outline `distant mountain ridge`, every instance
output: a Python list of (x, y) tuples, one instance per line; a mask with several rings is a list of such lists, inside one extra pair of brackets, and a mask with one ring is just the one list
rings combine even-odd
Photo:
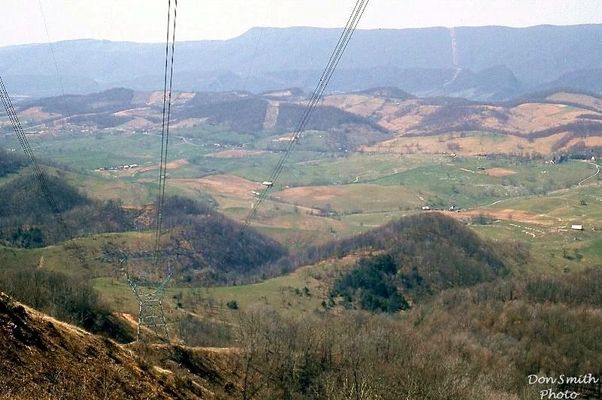
[[(602, 68), (602, 24), (589, 25), (559, 26), (544, 25), (525, 28), (513, 28), (497, 26), (452, 28), (456, 40), (451, 41), (452, 29), (441, 28), (357, 30), (330, 85), (330, 91), (349, 91), (381, 86), (394, 86), (413, 94), (458, 96), (476, 100), (505, 100), (527, 91), (548, 88), (553, 85), (600, 91), (600, 84), (591, 86), (591, 73), (598, 77)], [(178, 90), (199, 91), (246, 90), (260, 92), (290, 87), (312, 90), (340, 33), (340, 29), (294, 27), (290, 28), (254, 28), (242, 35), (230, 40), (181, 42), (176, 45), (175, 86)], [(75, 40), (55, 43), (54, 49), (65, 93), (87, 93), (120, 86), (141, 90), (154, 90), (162, 87), (163, 45), (93, 40)], [(11, 91), (17, 95), (44, 96), (61, 94), (48, 44), (33, 44), (0, 48), (0, 71)]]

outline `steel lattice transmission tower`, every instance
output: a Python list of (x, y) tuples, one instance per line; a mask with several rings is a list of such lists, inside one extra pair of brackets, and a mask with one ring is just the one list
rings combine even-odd
[(137, 340), (142, 339), (145, 330), (153, 332), (156, 337), (168, 340), (169, 334), (163, 306), (163, 301), (165, 290), (171, 280), (173, 273), (169, 260), (167, 263), (167, 273), (165, 278), (159, 282), (153, 282), (132, 277), (130, 265), (130, 258), (126, 256), (120, 259), (120, 264), (125, 271), (128, 283), (138, 302), (139, 306), (137, 333)]

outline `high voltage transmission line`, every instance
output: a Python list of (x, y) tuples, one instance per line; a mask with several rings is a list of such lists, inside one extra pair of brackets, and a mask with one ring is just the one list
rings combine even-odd
[(38, 183), (43, 196), (48, 204), (59, 226), (68, 238), (68, 229), (61, 215), (61, 211), (51, 191), (46, 173), (41, 168), (35, 156), (15, 110), (3, 80), (0, 76), (0, 98), (9, 119), (14, 132), (17, 137), (22, 148), (25, 154), (32, 166), (34, 175)]
[[(244, 222), (245, 227), (249, 225), (266, 198), (273, 185), (278, 179), (288, 158), (316, 107), (322, 99), (325, 91), (355, 31), (370, 0), (357, 0), (350, 16), (325, 67), (297, 126), (284, 152), (272, 172), (266, 186), (260, 194)], [(155, 245), (152, 260), (157, 269), (162, 260), (161, 242), (167, 171), (169, 138), (172, 98), (175, 43), (176, 39), (177, 0), (168, 0), (167, 27), (165, 50), (160, 166), (159, 171), (159, 195), (156, 208)], [(149, 287), (150, 292), (144, 292), (141, 283), (132, 277), (128, 267), (128, 257), (124, 253), (119, 261), (125, 268), (128, 282), (139, 302), (138, 336), (140, 336), (140, 326), (152, 327), (156, 331), (161, 328), (168, 337), (162, 301), (165, 288), (171, 278), (172, 270), (168, 260), (167, 276), (153, 287)], [(1, 77), (0, 78), (0, 98), (5, 108), (14, 131), (27, 157), (33, 166), (34, 174), (39, 184), (42, 194), (48, 203), (59, 224), (67, 234), (68, 230), (60, 214), (60, 210), (51, 192), (46, 175), (39, 165), (31, 148)], [(58, 79), (61, 80), (53, 48), (51, 47), (52, 54)], [(60, 81), (61, 89), (64, 96), (63, 83)]]
[[(52, 42), (50, 38), (46, 17), (42, 3), (42, 0), (38, 0), (38, 4), (43, 21), (43, 23), (48, 42), (48, 44), (54, 65), (55, 69), (56, 76), (62, 96), (65, 97), (65, 93), (63, 79), (59, 72), (59, 69), (54, 47)], [(67, 112), (70, 118), (68, 109)]]
[(252, 220), (256, 215), (274, 184), (278, 179), (287, 160), (295, 145), (298, 141), (302, 133), (314, 110), (321, 100), (329, 82), (341, 58), (344, 53), (370, 0), (357, 0), (346, 25), (343, 30), (323, 72), (299, 122), (281, 157), (278, 161), (268, 180), (264, 182), (265, 187), (260, 193), (244, 221), (244, 227), (248, 226)]
[[(159, 195), (157, 203), (154, 253), (152, 263), (157, 270), (162, 260), (161, 241), (168, 156), (169, 135), (171, 112), (173, 79), (174, 57), (176, 34), (177, 8), (177, 0), (173, 0), (168, 0), (167, 21), (165, 52), (161, 144), (159, 176)], [(138, 339), (140, 335), (140, 326), (152, 327), (156, 332), (160, 329), (168, 336), (164, 314), (162, 301), (164, 289), (171, 278), (172, 271), (170, 265), (167, 269), (167, 276), (148, 292), (132, 276), (128, 266), (129, 261), (127, 255), (123, 254), (118, 262), (125, 267), (127, 279), (139, 303)], [(0, 97), (16, 135), (25, 154), (32, 164), (35, 176), (39, 184), (42, 194), (48, 203), (55, 217), (67, 236), (68, 229), (60, 213), (60, 209), (55, 200), (48, 184), (48, 180), (44, 172), (40, 167), (30, 146), (7, 91), (3, 81), (0, 76)], [(50, 49), (56, 73), (62, 95), (65, 96), (64, 86), (59, 71), (58, 64), (52, 43), (49, 42)], [(49, 39), (48, 28), (41, 0), (37, 0), (43, 20), (46, 33)]]
[[(167, 21), (165, 50), (163, 99), (161, 137), (161, 146), (159, 176), (159, 194), (156, 206), (156, 221), (154, 250), (152, 264), (156, 272), (161, 272), (161, 267), (164, 257), (161, 247), (161, 239), (163, 227), (163, 217), (167, 171), (172, 95), (175, 44), (176, 38), (177, 6), (177, 0), (172, 1), (168, 0)], [(132, 276), (131, 261), (125, 253), (119, 261), (125, 269), (128, 282), (139, 304), (137, 339), (141, 338), (141, 326), (152, 330), (158, 337), (162, 333), (169, 339), (169, 334), (164, 314), (163, 299), (165, 289), (172, 276), (171, 260), (167, 260), (166, 276), (160, 281), (150, 285), (146, 282), (143, 284)]]
[[(47, 175), (40, 166), (30, 145), (25, 132), (22, 126), (7, 89), (1, 77), (0, 78), (0, 98), (10, 122), (13, 130), (24, 152), (32, 167), (34, 176), (38, 183), (41, 192), (57, 222), (59, 227), (63, 230), (65, 237), (69, 238), (69, 230), (61, 215), (61, 210), (52, 193), (49, 184)], [(53, 45), (49, 40), (49, 45), (55, 69), (57, 80), (58, 80), (62, 96), (64, 97), (65, 93), (62, 79), (60, 75), (57, 61)], [(48, 39), (50, 39), (46, 19), (41, 0), (37, 0), (43, 20), (46, 34)]]
[[(168, 0), (168, 7), (165, 52), (164, 77), (162, 119), (160, 164), (159, 175), (159, 196), (157, 205), (156, 216), (155, 249), (155, 264), (159, 264), (160, 254), (160, 241), (162, 233), (163, 213), (165, 194), (168, 152), (172, 94), (174, 57), (176, 34), (177, 8), (177, 0), (174, 0), (173, 15), (173, 29), (171, 15), (172, 13), (171, 0)], [(170, 44), (170, 29), (172, 34)]]

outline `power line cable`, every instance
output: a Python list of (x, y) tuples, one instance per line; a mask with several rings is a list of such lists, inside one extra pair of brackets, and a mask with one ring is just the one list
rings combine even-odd
[[(160, 241), (162, 233), (163, 213), (165, 194), (168, 152), (170, 123), (172, 98), (173, 78), (174, 59), (176, 35), (177, 9), (177, 0), (174, 0), (173, 18), (173, 22), (171, 18), (171, 0), (168, 0), (167, 32), (166, 37), (164, 77), (163, 108), (162, 116), (161, 149), (159, 177), (159, 198), (157, 204), (155, 242), (155, 263), (158, 264), (160, 255)], [(171, 39), (171, 53), (170, 50), (170, 29), (172, 34)], [(171, 22), (174, 26), (171, 30)]]
[[(47, 176), (38, 163), (25, 132), (20, 121), (4, 82), (0, 76), (0, 97), (14, 132), (22, 148), (32, 167), (34, 176), (38, 182), (42, 194), (49, 206), (59, 226), (63, 231), (65, 237), (69, 237), (69, 230), (61, 215), (60, 209), (51, 191)], [(41, 0), (37, 0), (42, 17), (46, 34), (48, 39), (48, 43), (53, 61), (57, 80), (63, 97), (65, 97), (64, 85), (59, 71), (58, 64), (54, 48), (51, 42), (44, 10), (42, 5)], [(67, 109), (68, 118), (72, 117)]]
[(254, 72), (255, 62), (260, 44), (263, 36), (263, 29), (259, 27), (259, 32), (258, 37), (256, 41), (252, 55), (250, 64), (246, 74), (244, 82), (242, 86), (243, 90), (248, 90), (246, 91), (252, 92), (251, 90), (247, 88), (248, 83), (252, 73)]
[(265, 182), (266, 186), (261, 192), (244, 222), (244, 227), (248, 226), (257, 213), (274, 184), (278, 179), (286, 162), (305, 127), (318, 103), (322, 100), (325, 90), (345, 51), (370, 0), (357, 0), (351, 14), (323, 71), (317, 85), (285, 150), (272, 172), (268, 181)]
[[(165, 52), (163, 97), (160, 164), (159, 173), (159, 195), (156, 206), (156, 220), (155, 243), (153, 255), (154, 268), (158, 269), (164, 255), (161, 249), (161, 241), (166, 182), (172, 97), (177, 14), (177, 0), (174, 0), (173, 13), (173, 18), (171, 17), (172, 9), (172, 1), (168, 0), (168, 7)], [(137, 338), (141, 338), (141, 327), (145, 326), (153, 329), (158, 336), (161, 329), (168, 340), (169, 333), (163, 307), (163, 298), (165, 288), (170, 281), (173, 274), (172, 268), (168, 259), (166, 275), (162, 281), (153, 283), (153, 285), (147, 288), (148, 292), (143, 291), (139, 281), (130, 275), (128, 260), (126, 256), (122, 261), (125, 267), (128, 283), (139, 303), (139, 312)]]
[[(332, 55), (328, 65), (319, 81), (318, 90), (315, 90), (309, 105), (306, 109), (304, 114), (295, 131), (299, 135), (301, 134), (313, 111), (317, 105), (321, 100), (323, 94), (350, 39), (355, 29), (353, 25), (361, 14), (357, 14), (357, 3), (356, 5), (351, 22), (352, 28), (348, 29), (344, 32), (339, 40), (339, 43)], [(289, 143), (290, 150), (285, 153), (285, 157), (282, 158), (272, 174), (269, 181), (274, 181), (278, 178), (290, 151), (295, 144), (296, 140), (291, 140)]]
[[(165, 48), (164, 75), (163, 98), (162, 118), (161, 137), (160, 163), (159, 174), (159, 192), (160, 194), (163, 180), (163, 158), (165, 142), (165, 124), (166, 120), (167, 86), (168, 78), (167, 74), (168, 70), (169, 50), (169, 37), (171, 25), (171, 1), (168, 0), (167, 21), (166, 31)], [(159, 226), (160, 210), (159, 205), (157, 202), (156, 211), (156, 219), (155, 242), (155, 249), (158, 249), (159, 245)], [(155, 253), (155, 258), (157, 258), (157, 253)]]
[(322, 74), (317, 87), (313, 94), (293, 136), (286, 150), (284, 155), (279, 161), (270, 178), (272, 180), (278, 177), (286, 159), (297, 139), (303, 130), (313, 110), (320, 100), (325, 89), (348, 42), (351, 37), (352, 30), (358, 20), (364, 1), (358, 1), (344, 31), (342, 33), (325, 69)]
[(37, 180), (42, 194), (49, 206), (58, 224), (63, 230), (65, 235), (68, 236), (68, 229), (61, 215), (60, 209), (51, 191), (46, 174), (41, 168), (30, 145), (27, 137), (24, 131), (2, 78), (0, 76), (0, 99), (5, 109), (11, 123), (14, 132), (17, 137), (22, 148), (26, 156), (32, 165), (34, 176)]
[(64, 97), (65, 93), (62, 78), (59, 73), (59, 70), (54, 48), (51, 41), (50, 42), (50, 37), (46, 18), (45, 14), (41, 0), (38, 0), (38, 3), (41, 14), (43, 21), (46, 34), (48, 40), (48, 44), (50, 49), (52, 58), (53, 60), (58, 82), (61, 90), (61, 93)]
[[(43, 21), (46, 34), (48, 41), (48, 45), (50, 49), (51, 54), (55, 69), (56, 76), (63, 99), (65, 98), (65, 92), (63, 79), (59, 72), (59, 69), (54, 47), (52, 42), (50, 38), (46, 17), (42, 3), (42, 0), (38, 0), (38, 4)], [(67, 121), (71, 120), (72, 115), (66, 107), (65, 109), (67, 116)]]

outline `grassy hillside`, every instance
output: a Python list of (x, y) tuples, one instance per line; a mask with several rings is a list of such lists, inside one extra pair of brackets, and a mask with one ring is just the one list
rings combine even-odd
[[(109, 232), (145, 231), (154, 228), (156, 222), (155, 205), (139, 208), (124, 208), (119, 201), (107, 200), (93, 200), (78, 191), (63, 178), (65, 174), (60, 170), (47, 176), (48, 187), (64, 225), (58, 222), (45, 197), (36, 178), (26, 169), (20, 174), (0, 185), (0, 196), (4, 199), (0, 206), (0, 237), (4, 245), (28, 248), (43, 247), (76, 237), (86, 237), (93, 234)], [(251, 228), (245, 229), (238, 223), (218, 213), (207, 206), (184, 198), (168, 197), (164, 206), (164, 226), (169, 232), (166, 246), (178, 255), (176, 270), (181, 274), (179, 280), (190, 282), (219, 282), (234, 281), (261, 273), (261, 267), (285, 255), (286, 251), (276, 242)], [(78, 264), (87, 265), (95, 260), (82, 252)], [(152, 247), (152, 241), (147, 241), (133, 250), (139, 252)]]
[[(89, 56), (63, 63), (84, 75), (65, 74), (66, 88), (75, 82), (98, 87), (115, 82), (132, 83), (137, 89), (117, 88), (89, 94), (19, 99), (16, 104), (27, 138), (42, 165), (52, 200), (39, 184), (6, 117), (0, 117), (0, 369), (0, 399), (63, 398), (171, 398), (323, 400), (470, 400), (522, 400), (557, 397), (549, 391), (575, 391), (579, 398), (602, 398), (602, 386), (549, 382), (544, 385), (528, 383), (528, 376), (602, 376), (602, 96), (575, 88), (588, 84), (597, 91), (599, 70), (584, 70), (561, 51), (599, 48), (591, 38), (601, 27), (445, 28), (356, 32), (354, 66), (342, 66), (298, 137), (292, 137), (306, 111), (317, 59), (304, 55), (327, 48), (312, 35), (336, 40), (336, 31), (306, 28), (253, 30), (228, 42), (181, 43), (177, 85), (188, 90), (171, 94), (169, 146), (165, 149), (164, 92), (147, 90), (155, 75), (144, 62), (134, 76), (122, 68), (108, 68), (98, 55), (117, 47), (109, 42), (64, 42), (52, 50), (61, 61), (61, 48)], [(165, 338), (137, 321), (144, 308), (139, 295), (155, 291), (159, 281), (167, 282), (159, 305), (166, 324)], [(113, 61), (135, 46), (141, 60), (162, 56), (155, 45), (120, 44)], [(29, 63), (16, 82), (32, 88), (42, 81), (38, 63)], [(28, 57), (41, 51), (37, 45), (0, 49), (0, 54)], [(390, 52), (388, 65), (377, 64), (382, 43), (417, 51)], [(252, 57), (256, 76), (230, 66), (244, 64)], [(293, 43), (295, 48), (285, 59), (273, 52)], [(167, 185), (164, 202), (157, 176), (160, 172)], [(554, 79), (568, 88), (546, 90)], [(220, 60), (196, 69), (199, 59)], [(90, 82), (89, 72), (108, 79)], [(287, 82), (302, 88), (277, 90)], [(14, 69), (0, 56), (0, 68)], [(486, 62), (470, 60), (479, 51)], [(516, 49), (535, 49), (517, 57)], [(526, 86), (544, 91), (525, 94)]]
[[(602, 143), (600, 135), (601, 105), (597, 95), (568, 89), (531, 94), (512, 102), (498, 103), (475, 102), (453, 98), (418, 98), (404, 94), (397, 89), (385, 88), (327, 96), (307, 122), (307, 132), (299, 145), (301, 149), (316, 152), (344, 153), (359, 150), (380, 153), (414, 154), (457, 154), (468, 155), (493, 154), (548, 157), (568, 153), (588, 158), (599, 153)], [(245, 92), (203, 93), (179, 92), (174, 94), (171, 133), (179, 138), (174, 143), (178, 155), (173, 159), (191, 158), (191, 154), (233, 149), (281, 151), (290, 132), (296, 129), (307, 100), (299, 96), (255, 95)], [(23, 123), (46, 140), (48, 133), (65, 138), (66, 133), (78, 135), (73, 139), (85, 150), (100, 150), (100, 134), (121, 136), (111, 138), (110, 142), (130, 142), (134, 133), (157, 134), (161, 129), (161, 95), (156, 92), (137, 92), (127, 89), (114, 89), (89, 95), (46, 98), (23, 103), (19, 109)], [(81, 156), (77, 164), (89, 168), (111, 167), (118, 165), (119, 154), (132, 147), (117, 147), (111, 152), (105, 142), (106, 151), (96, 152), (90, 157)], [(148, 139), (135, 155), (129, 150), (128, 163), (142, 164), (151, 161), (150, 156), (156, 154)], [(62, 148), (54, 156), (64, 162), (69, 160)]]
[[(197, 326), (196, 335), (217, 334), (208, 328), (214, 315), (230, 315), (229, 319), (235, 322), (230, 342), (237, 350), (210, 350), (168, 345), (128, 346), (127, 359), (121, 358), (123, 347), (97, 338), (55, 321), (37, 325), (48, 318), (2, 299), (1, 317), (13, 323), (15, 335), (5, 338), (4, 359), (11, 359), (11, 351), (26, 339), (33, 350), (17, 366), (3, 366), (4, 387), (22, 391), (9, 393), (42, 393), (49, 390), (45, 380), (36, 379), (37, 386), (31, 386), (34, 372), (52, 370), (80, 352), (82, 341), (97, 351), (94, 362), (73, 373), (81, 379), (102, 369), (105, 382), (113, 382), (111, 369), (104, 364), (105, 345), (113, 357), (120, 360), (122, 380), (99, 392), (119, 393), (127, 388), (130, 365), (139, 365), (138, 384), (146, 385), (146, 372), (153, 383), (157, 379), (184, 399), (191, 379), (195, 388), (232, 382), (230, 397), (253, 390), (262, 397), (291, 395), (295, 398), (323, 398), (344, 391), (352, 394), (359, 389), (353, 384), (344, 384), (355, 375), (364, 389), (387, 398), (417, 394), (426, 399), (443, 400), (452, 392), (455, 399), (527, 399), (537, 395), (540, 388), (527, 385), (524, 377), (532, 373), (549, 373), (560, 370), (577, 375), (585, 369), (599, 375), (599, 342), (595, 326), (599, 325), (599, 271), (590, 270), (561, 277), (538, 277), (503, 280), (468, 288), (447, 290), (401, 314), (385, 317), (358, 311), (302, 311), (307, 298), (316, 303), (317, 289), (290, 291), (288, 306), (294, 313), (277, 313), (263, 301), (271, 301), (270, 291), (284, 293), (285, 285), (296, 283), (278, 278), (259, 285), (224, 288), (232, 296), (256, 290), (259, 304), (245, 306), (246, 311), (229, 308), (211, 296), (217, 292), (201, 291), (185, 293), (171, 289), (169, 298), (177, 299), (185, 311), (202, 299), (209, 304), (194, 311), (208, 318)], [(54, 381), (52, 390), (78, 393), (71, 374)], [(303, 360), (299, 367), (303, 374), (287, 369), (290, 360)], [(186, 378), (175, 380), (158, 378), (167, 370)], [(558, 390), (590, 390), (586, 387), (553, 386)], [(16, 386), (11, 379), (18, 374), (23, 384)], [(284, 284), (280, 290), (273, 290), (277, 281)], [(456, 382), (458, 375), (467, 381), (463, 385)], [(53, 352), (41, 352), (40, 347), (51, 348)], [(181, 326), (192, 314), (180, 319)], [(61, 341), (49, 340), (60, 336)], [(189, 396), (200, 394), (194, 390)]]
[(397, 284), (410, 293), (417, 295), (436, 292), (449, 287), (470, 286), (483, 281), (491, 280), (500, 275), (504, 275), (508, 271), (504, 260), (490, 245), (484, 242), (470, 230), (454, 219), (435, 213), (403, 218), (356, 236), (309, 249), (299, 256), (298, 264), (312, 264), (331, 257), (342, 257), (368, 251), (381, 252), (390, 256), (394, 272), (398, 279)]
[[(599, 120), (600, 101), (597, 95), (579, 92), (558, 90), (528, 96), (511, 103), (482, 103), (457, 100), (404, 98), (400, 100), (386, 95), (359, 93), (327, 96), (324, 103), (371, 119), (381, 127), (398, 136), (372, 146), (366, 146), (366, 150), (379, 152), (414, 153), (501, 154), (521, 154), (538, 153), (544, 155), (569, 151), (580, 146), (594, 150), (601, 145)], [(478, 140), (473, 139), (475, 135), (479, 136)]]
[[(393, 372), (378, 382), (401, 396), (438, 399), (440, 389), (459, 398), (527, 398), (535, 388), (524, 386), (524, 375), (550, 369), (554, 364), (544, 355), (552, 353), (566, 371), (579, 372), (597, 353), (593, 324), (600, 306), (596, 300), (601, 251), (600, 226), (599, 164), (590, 160), (597, 142), (595, 130), (578, 137), (561, 130), (581, 119), (596, 122), (596, 97), (564, 91), (514, 104), (487, 105), (447, 99), (417, 99), (394, 90), (380, 90), (328, 97), (314, 129), (306, 132), (249, 229), (242, 229), (238, 222), (245, 218), (289, 136), (278, 127), (278, 119), (293, 121), (302, 99), (300, 94), (178, 94), (178, 108), (192, 114), (177, 116), (170, 144), (164, 248), (176, 272), (164, 299), (171, 337), (193, 346), (237, 346), (235, 362), (260, 370), (247, 375), (247, 389), (258, 388), (260, 396), (280, 398), (288, 390), (300, 398), (311, 398), (304, 386), (325, 397), (330, 387), (343, 387), (353, 373), (349, 357), (359, 353), (371, 392), (388, 398), (369, 371), (376, 365), (382, 370), (399, 371), (412, 364), (414, 373), (401, 377)], [(70, 167), (47, 167), (59, 191), (84, 202), (68, 206), (63, 215), (75, 238), (38, 243), (35, 239), (44, 226), (24, 223), (19, 214), (10, 214), (15, 228), (0, 247), (1, 286), (16, 296), (28, 280), (35, 279), (29, 302), (58, 317), (101, 331), (121, 332), (121, 340), (128, 340), (139, 307), (114, 256), (116, 250), (130, 254), (132, 271), (154, 273), (149, 256), (152, 252), (160, 139), (153, 130), (153, 115), (161, 96), (135, 91), (131, 109), (113, 114), (134, 116), (137, 124), (108, 129), (59, 126), (29, 138), (35, 150)], [(0, 189), (19, 194), (29, 170), (11, 153), (3, 157), (6, 174), (0, 178)], [(257, 357), (267, 350), (273, 360), (303, 357), (303, 379)], [(508, 382), (481, 387), (448, 383), (452, 376), (463, 376), (468, 382), (492, 380), (486, 371), (503, 369)], [(336, 360), (324, 364), (310, 343), (325, 349), (342, 337)], [(456, 127), (466, 122), (480, 124), (478, 130), (433, 134), (442, 120)], [(25, 198), (4, 205), (35, 212), (43, 212), (43, 202)], [(549, 320), (578, 325), (583, 333), (573, 343), (568, 331)], [(93, 299), (101, 308), (90, 317), (80, 307)], [(244, 99), (243, 113), (234, 116), (225, 110)], [(15, 137), (5, 136), (2, 145), (19, 149)], [(305, 328), (321, 334), (310, 341), (301, 332)], [(346, 348), (353, 336), (364, 352)], [(165, 350), (160, 359), (179, 359), (172, 350)], [(379, 349), (396, 346), (399, 359)], [(449, 363), (428, 359), (429, 354), (442, 354)], [(403, 342), (415, 346), (411, 354), (402, 351)], [(286, 380), (279, 383), (268, 377), (274, 373)], [(583, 224), (584, 231), (571, 230), (571, 224)], [(274, 338), (265, 349), (261, 337)], [(579, 355), (568, 355), (571, 347), (579, 348)], [(495, 130), (507, 117), (505, 131)], [(349, 396), (355, 394), (353, 385), (345, 387)]]
[[(600, 286), (586, 283), (593, 280), (600, 283), (599, 271), (590, 271), (571, 278), (570, 288), (585, 295), (573, 298), (569, 291), (559, 297), (544, 289), (551, 286), (557, 288), (565, 278), (522, 281), (499, 281), (470, 288), (445, 291), (428, 303), (414, 307), (398, 316), (382, 316), (355, 311), (316, 313), (293, 317), (279, 316), (265, 306), (258, 306), (242, 318), (243, 358), (251, 370), (258, 369), (262, 373), (250, 375), (249, 388), (260, 390), (264, 396), (285, 396), (290, 393), (301, 398), (343, 398), (366, 392), (388, 399), (416, 396), (425, 399), (504, 399), (528, 399), (540, 396), (540, 391), (551, 387), (555, 391), (575, 391), (584, 395), (599, 396), (594, 385), (528, 385), (524, 378), (530, 374), (552, 374), (560, 370), (576, 376), (587, 370), (599, 377), (600, 344), (599, 340), (600, 304), (590, 293), (600, 294)], [(299, 374), (286, 368), (291, 360), (303, 360)], [(280, 376), (279, 381), (270, 381), (270, 376)]]
[[(168, 388), (183, 397), (215, 384), (202, 378), (205, 365), (215, 366), (220, 388), (232, 381), (237, 394), (256, 390), (259, 397), (335, 398), (356, 393), (359, 387), (349, 383), (354, 375), (374, 395), (442, 400), (452, 392), (455, 399), (526, 399), (537, 395), (537, 387), (525, 385), (524, 377), (532, 373), (596, 371), (598, 356), (599, 294), (600, 240), (596, 232), (599, 209), (599, 185), (593, 164), (573, 161), (552, 165), (536, 160), (465, 158), (454, 159), (361, 154), (337, 158), (301, 153), (284, 175), (284, 182), (310, 183), (322, 178), (329, 184), (286, 188), (273, 194), (256, 224), (273, 238), (300, 243), (291, 261), (274, 263), (285, 251), (267, 236), (240, 230), (240, 225), (221, 216), (204, 203), (176, 198), (168, 200), (165, 242), (170, 250), (180, 249), (181, 271), (166, 292), (165, 302), (170, 334), (190, 345), (235, 347), (216, 358), (205, 350), (167, 345), (141, 349), (140, 368), (163, 377)], [(31, 303), (79, 324), (81, 302), (72, 302), (61, 290), (82, 295), (83, 304), (92, 298), (77, 283), (90, 281), (99, 296), (95, 299), (108, 310), (120, 313), (97, 325), (101, 331), (123, 327), (126, 341), (138, 306), (117, 264), (108, 259), (106, 249), (117, 247), (134, 255), (148, 252), (153, 233), (145, 230), (88, 235), (52, 246), (33, 249), (0, 247), (3, 286), (17, 295), (30, 279), (21, 269), (36, 276), (37, 285), (30, 285), (31, 301), (57, 296), (61, 301)], [(197, 166), (181, 163), (169, 183), (193, 197), (210, 192), (218, 208), (240, 218), (246, 213), (256, 182), (235, 176), (240, 175), (259, 180), (274, 156), (268, 153), (242, 158), (221, 158), (214, 164), (233, 174), (186, 178)], [(113, 184), (125, 192), (153, 178), (153, 169), (134, 175), (126, 170), (93, 176), (75, 171), (65, 172), (66, 179), (94, 195)], [(436, 195), (448, 202), (466, 197), (468, 208), (444, 216), (418, 210)], [(63, 359), (62, 349), (53, 347), (57, 356), (50, 361), (34, 352), (31, 360), (46, 371)], [(131, 209), (141, 227), (153, 224), (152, 206)], [(32, 376), (29, 361), (19, 370), (12, 369), (3, 377)], [(261, 273), (280, 275), (251, 284), (242, 284), (244, 275), (262, 279)], [(55, 390), (75, 391), (70, 379), (55, 381)], [(370, 230), (370, 225), (381, 225), (404, 214), (419, 214)], [(584, 223), (586, 231), (570, 232), (571, 222)], [(293, 360), (302, 360), (296, 373), (285, 367)], [(12, 173), (2, 181), (6, 185), (21, 177)], [(234, 283), (218, 287), (203, 287), (207, 282)], [(391, 312), (388, 316), (380, 316), (360, 309)], [(453, 187), (437, 185), (437, 181), (453, 181)], [(112, 389), (117, 394), (126, 383), (122, 381)], [(168, 378), (177, 374), (185, 377), (182, 381)], [(352, 183), (359, 174), (364, 183)], [(212, 155), (203, 161), (210, 168)], [(47, 390), (44, 381), (36, 390)], [(482, 188), (493, 189), (494, 197)], [(326, 245), (324, 240), (339, 237)], [(466, 383), (456, 383), (459, 375)]]

